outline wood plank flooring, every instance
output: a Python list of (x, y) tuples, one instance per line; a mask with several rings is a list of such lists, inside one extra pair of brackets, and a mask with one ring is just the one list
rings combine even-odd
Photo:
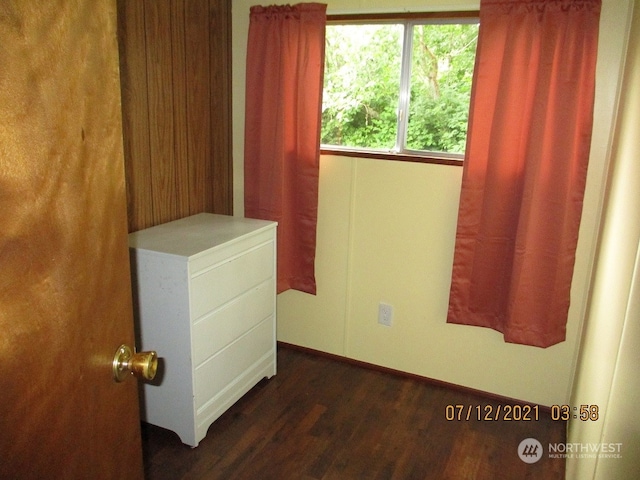
[[(479, 421), (475, 418), (476, 406), (492, 405), (495, 410), (500, 402), (445, 387), (366, 368), (297, 350), (280, 346), (278, 352), (278, 374), (270, 380), (263, 380), (212, 425), (206, 437), (195, 450), (182, 444), (175, 433), (143, 423), (143, 444), (146, 478), (150, 480), (205, 479), (275, 480), (332, 479), (538, 479), (551, 480), (564, 478), (564, 460), (545, 457), (532, 464), (524, 463), (517, 454), (518, 445), (526, 438), (537, 438), (546, 453), (548, 443), (565, 443), (565, 423), (551, 421), (548, 413), (540, 412), (539, 421)], [(447, 405), (472, 406), (471, 419), (447, 421)]]

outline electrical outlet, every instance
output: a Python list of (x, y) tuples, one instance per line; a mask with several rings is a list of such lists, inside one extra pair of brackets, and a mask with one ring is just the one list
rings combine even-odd
[(392, 324), (393, 308), (390, 304), (380, 303), (379, 306), (378, 319), (378, 323), (390, 327)]

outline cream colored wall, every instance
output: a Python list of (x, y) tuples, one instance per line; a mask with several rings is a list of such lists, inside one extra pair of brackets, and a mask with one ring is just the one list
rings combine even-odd
[[(623, 40), (615, 21), (625, 20), (618, 1), (604, 2), (601, 22), (606, 28), (601, 37), (593, 146), (572, 293), (572, 301), (567, 328), (567, 341), (546, 349), (504, 343), (501, 334), (488, 329), (445, 324), (461, 175), (460, 167), (328, 156), (321, 157), (317, 257), (316, 261), (318, 293), (316, 297), (294, 291), (285, 292), (278, 297), (278, 339), (283, 341), (505, 396), (546, 405), (568, 402), (593, 259), (618, 81)], [(242, 167), (244, 108), (244, 65), (249, 6), (255, 2), (233, 1), (235, 206), (237, 216), (242, 214)], [(455, 8), (434, 2), (355, 1), (328, 1), (329, 13), (418, 10), (420, 5), (431, 5), (433, 9), (477, 8), (478, 4), (458, 3)], [(389, 328), (377, 324), (378, 302), (389, 302), (394, 308), (393, 326)]]
[(612, 157), (611, 176), (600, 249), (594, 277), (592, 298), (585, 325), (585, 332), (571, 405), (589, 404), (598, 406), (602, 416), (597, 422), (572, 421), (569, 425), (568, 442), (583, 444), (621, 444), (621, 458), (567, 458), (567, 478), (578, 480), (586, 478), (605, 479), (636, 479), (640, 468), (640, 424), (638, 420), (637, 405), (640, 398), (640, 378), (637, 373), (640, 360), (640, 215), (640, 153), (638, 149), (638, 133), (640, 129), (640, 0), (635, 0), (623, 89)]

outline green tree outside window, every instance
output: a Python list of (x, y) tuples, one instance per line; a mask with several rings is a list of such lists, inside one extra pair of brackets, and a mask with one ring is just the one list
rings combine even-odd
[[(450, 23), (432, 24), (407, 22), (399, 23), (327, 25), (321, 143), (328, 145), (389, 151), (398, 150), (442, 152), (458, 154), (465, 152), (468, 112), (478, 30), (478, 23)], [(408, 116), (402, 115), (401, 98), (403, 94), (408, 96)], [(411, 56), (408, 68), (403, 68), (403, 53)], [(407, 125), (398, 128), (405, 120)]]

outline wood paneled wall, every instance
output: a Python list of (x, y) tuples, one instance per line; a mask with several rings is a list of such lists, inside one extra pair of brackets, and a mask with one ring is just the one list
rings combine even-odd
[(119, 38), (124, 142), (129, 231), (134, 231), (201, 212), (232, 214), (231, 93), (231, 47), (230, 0), (118, 0), (118, 34)]

